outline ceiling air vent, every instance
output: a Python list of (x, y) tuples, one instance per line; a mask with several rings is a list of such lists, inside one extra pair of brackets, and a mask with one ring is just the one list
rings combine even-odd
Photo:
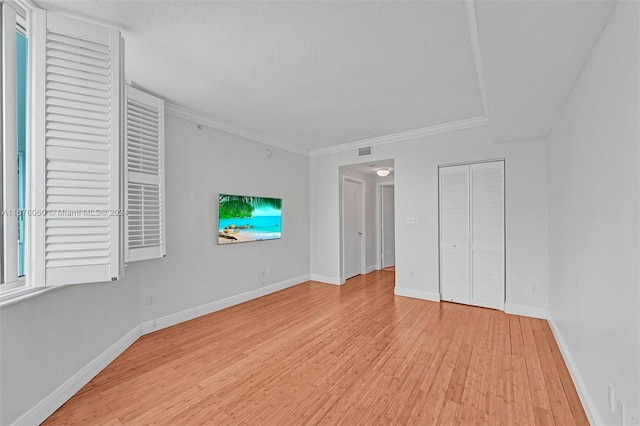
[(369, 155), (372, 153), (372, 149), (369, 145), (369, 147), (363, 147), (358, 149), (358, 155), (361, 156)]

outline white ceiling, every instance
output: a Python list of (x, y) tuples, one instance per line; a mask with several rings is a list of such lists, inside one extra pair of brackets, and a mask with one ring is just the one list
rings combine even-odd
[(582, 68), (616, 4), (612, 1), (601, 2), (559, 1), (504, 1), (500, 2), (476, 2), (478, 29), (490, 117), (494, 140), (506, 141), (545, 136), (548, 134)]
[(440, 126), (484, 116), (483, 101), (488, 103), (492, 130), (496, 140), (516, 140), (546, 135), (616, 3), (608, 2), (476, 2), (477, 23), (462, 1), (434, 2), (256, 2), (184, 1), (89, 1), (41, 0), (36, 3), (48, 10), (62, 12), (121, 29), (126, 42), (126, 79), (176, 105), (182, 106), (260, 140), (298, 152), (320, 152), (328, 147)]

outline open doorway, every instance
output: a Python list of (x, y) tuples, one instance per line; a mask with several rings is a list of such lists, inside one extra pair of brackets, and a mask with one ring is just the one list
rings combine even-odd
[[(383, 269), (383, 264), (390, 268), (395, 267), (395, 236), (393, 190), (394, 186), (393, 159), (349, 165), (340, 167), (340, 240), (341, 282), (358, 275), (369, 273), (377, 269)], [(382, 258), (381, 249), (385, 250), (385, 259)], [(381, 220), (385, 220), (384, 229), (382, 225)]]
[(380, 231), (379, 246), (380, 247), (379, 256), (380, 269), (394, 270), (395, 266), (395, 222), (394, 183), (378, 183), (379, 209), (379, 227)]

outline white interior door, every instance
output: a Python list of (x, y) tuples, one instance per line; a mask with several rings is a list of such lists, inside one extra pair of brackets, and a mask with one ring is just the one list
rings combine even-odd
[(470, 164), (471, 184), (471, 292), (471, 303), (480, 306), (503, 310), (505, 297), (504, 207), (504, 161)]
[(468, 165), (440, 168), (440, 266), (441, 300), (470, 304), (470, 248), (469, 244), (470, 232), (469, 173)]
[(362, 243), (363, 239), (362, 200), (363, 183), (345, 178), (343, 187), (343, 262), (344, 276), (345, 280), (353, 277), (362, 273)]
[(390, 267), (395, 265), (395, 235), (394, 200), (394, 185), (386, 185), (381, 187), (381, 240), (382, 244), (381, 251), (381, 264), (382, 268)]

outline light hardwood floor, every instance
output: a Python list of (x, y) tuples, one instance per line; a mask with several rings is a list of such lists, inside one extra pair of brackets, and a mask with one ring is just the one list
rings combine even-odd
[(351, 279), (342, 287), (309, 282), (142, 337), (57, 411), (44, 424), (118, 425), (123, 424), (245, 424), (286, 425), (303, 424), (413, 424), (518, 424), (559, 425), (588, 424), (571, 379), (546, 321), (511, 315), (492, 310), (447, 303), (435, 303), (393, 295), (394, 273), (380, 271)]

